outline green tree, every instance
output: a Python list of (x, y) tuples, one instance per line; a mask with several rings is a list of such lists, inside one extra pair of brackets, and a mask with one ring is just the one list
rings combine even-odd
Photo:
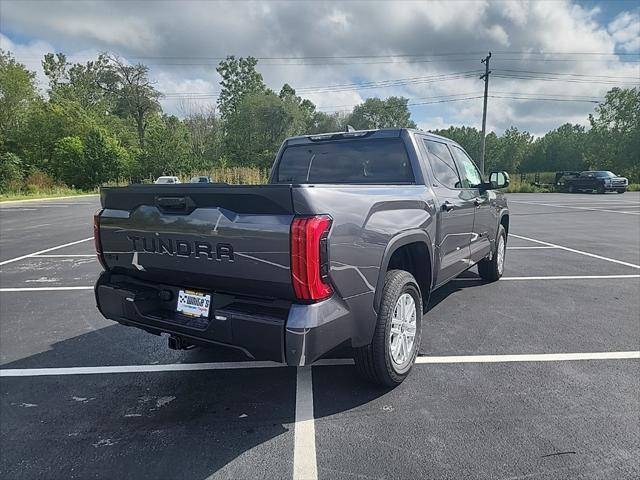
[[(434, 130), (430, 132), (448, 138), (456, 142), (463, 147), (470, 156), (474, 159), (478, 159), (480, 154), (481, 136), (481, 132), (475, 128), (466, 126), (460, 127), (452, 126), (446, 129)], [(490, 157), (487, 153), (487, 159)], [(487, 140), (487, 148), (489, 143)]]
[(189, 172), (199, 166), (193, 160), (189, 138), (189, 130), (176, 116), (153, 116), (149, 122), (147, 142), (144, 149), (140, 154), (133, 170), (129, 172), (130, 176), (138, 180), (153, 178), (162, 175), (172, 175)]
[(0, 192), (3, 192), (11, 190), (15, 190), (20, 186), (24, 176), (22, 161), (15, 153), (5, 152), (0, 154)]
[(119, 145), (117, 141), (109, 136), (102, 128), (92, 128), (84, 139), (76, 136), (60, 138), (56, 143), (50, 169), (56, 178), (68, 185), (83, 189), (90, 189), (117, 178), (121, 172), (128, 159), (126, 150)]
[(307, 133), (311, 134), (326, 133), (344, 131), (348, 121), (348, 115), (340, 112), (328, 113), (317, 111), (313, 115), (309, 124)]
[(416, 124), (411, 119), (411, 114), (408, 108), (408, 99), (401, 97), (390, 97), (385, 100), (377, 98), (369, 98), (363, 103), (355, 107), (347, 122), (358, 130), (363, 129), (392, 128), (416, 128)]
[(218, 107), (223, 119), (226, 120), (231, 114), (235, 113), (240, 103), (246, 95), (267, 91), (264, 83), (262, 75), (255, 69), (258, 62), (254, 57), (244, 57), (227, 56), (226, 59), (220, 62), (216, 70), (222, 78), (220, 84), (222, 88), (218, 101)]
[(49, 98), (53, 101), (76, 101), (84, 108), (89, 110), (95, 109), (97, 113), (103, 115), (113, 109), (114, 98), (111, 92), (101, 85), (112, 77), (109, 67), (108, 59), (104, 54), (99, 55), (95, 61), (89, 61), (84, 64), (79, 63), (71, 64), (63, 53), (47, 53), (42, 62), (43, 69), (49, 80)]
[(586, 169), (585, 156), (587, 148), (587, 135), (584, 127), (580, 125), (572, 125), (567, 123), (548, 133), (544, 136), (535, 140), (521, 164), (520, 171), (525, 172), (563, 171), (565, 170), (572, 171)]
[(231, 164), (249, 166), (269, 167), (272, 163), (276, 153), (282, 141), (292, 133), (294, 114), (284, 101), (272, 92), (248, 94), (242, 100), (233, 114), (229, 116), (226, 125), (226, 132), (224, 142), (224, 154)]
[(283, 101), (285, 107), (290, 114), (292, 118), (291, 124), (289, 130), (291, 135), (299, 135), (307, 133), (313, 128), (314, 123), (314, 119), (316, 115), (316, 106), (309, 100), (297, 96), (295, 90), (286, 83), (282, 88), (279, 94), (279, 98)]
[(99, 82), (100, 87), (115, 97), (115, 113), (126, 118), (130, 118), (134, 120), (138, 136), (138, 141), (140, 148), (144, 148), (146, 131), (149, 119), (152, 115), (161, 111), (159, 100), (161, 95), (149, 78), (149, 68), (142, 64), (129, 65), (116, 56), (107, 58), (108, 62), (105, 72), (100, 75)]
[(629, 89), (614, 88), (606, 94), (605, 101), (597, 106), (595, 115), (589, 115), (590, 122), (588, 163), (591, 167), (611, 170), (619, 174), (628, 176), (630, 180), (636, 182), (640, 181), (640, 87)]
[(117, 179), (122, 171), (123, 165), (127, 163), (127, 153), (125, 149), (120, 146), (117, 140), (109, 136), (107, 132), (101, 128), (94, 128), (88, 134), (84, 142), (84, 163), (87, 170), (87, 181), (77, 185), (83, 188), (92, 188), (109, 181)]
[[(495, 147), (488, 150), (486, 166), (487, 172), (505, 170), (513, 173), (518, 172), (521, 164), (528, 154), (533, 141), (533, 136), (527, 132), (518, 130), (517, 128), (512, 126), (506, 130), (502, 136), (497, 138), (491, 142), (487, 139), (487, 143), (495, 143)], [(495, 154), (491, 151), (495, 149)]]
[(87, 112), (76, 101), (64, 101), (56, 102), (37, 100), (32, 106), (29, 112), (29, 117), (27, 122), (21, 130), (19, 140), (23, 158), (29, 167), (34, 167), (52, 173), (49, 164), (52, 158), (57, 141), (64, 137), (75, 136), (85, 138), (89, 131), (95, 126), (95, 122)]
[(188, 136), (193, 160), (198, 168), (209, 168), (215, 166), (221, 155), (222, 131), (222, 122), (215, 114), (214, 110), (204, 111), (192, 112), (183, 121), (188, 132)]
[(70, 186), (75, 184), (79, 187), (87, 181), (87, 176), (92, 174), (85, 164), (84, 151), (84, 145), (82, 139), (76, 136), (62, 138), (56, 142), (49, 170), (57, 180), (59, 180)]
[(18, 142), (19, 131), (28, 120), (29, 111), (33, 102), (38, 98), (35, 85), (35, 73), (29, 71), (21, 64), (16, 61), (10, 53), (0, 49), (0, 148), (9, 148), (16, 151), (20, 149)]

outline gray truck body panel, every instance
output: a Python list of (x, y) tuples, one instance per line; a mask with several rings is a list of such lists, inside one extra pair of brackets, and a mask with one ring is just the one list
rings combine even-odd
[[(298, 365), (308, 364), (344, 342), (356, 347), (368, 344), (373, 336), (385, 273), (394, 251), (408, 244), (421, 243), (429, 256), (418, 261), (428, 263), (430, 276), (424, 296), (491, 253), (499, 223), (509, 214), (503, 194), (491, 189), (446, 189), (435, 180), (423, 140), (427, 138), (450, 144), (455, 142), (432, 135), (403, 129), (375, 131), (367, 135), (397, 137), (404, 141), (415, 177), (414, 184), (390, 185), (305, 184), (301, 185), (276, 184), (273, 172), (270, 185), (246, 186), (204, 184), (105, 188), (101, 192), (100, 236), (106, 268), (95, 287), (99, 310), (108, 318), (158, 334), (167, 333), (180, 336), (194, 343), (221, 344), (242, 349), (247, 355)], [(290, 229), (294, 217), (327, 214), (333, 219), (328, 238), (329, 276), (334, 292), (329, 299), (314, 303), (297, 302), (291, 282)], [(187, 321), (174, 313), (177, 291), (185, 288), (212, 293), (212, 315), (208, 322)], [(284, 142), (273, 167), (275, 173), (283, 151), (289, 146), (315, 142), (308, 137), (295, 137)], [(441, 209), (445, 200), (455, 207), (449, 211)]]

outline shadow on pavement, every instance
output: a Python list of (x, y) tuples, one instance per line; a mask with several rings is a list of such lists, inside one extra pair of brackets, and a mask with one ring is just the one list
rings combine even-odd
[[(287, 367), (276, 368), (79, 375), (1, 378), (0, 413), (0, 477), (8, 479), (33, 478), (149, 478), (160, 479), (249, 478), (290, 479), (292, 475), (295, 410), (296, 369)], [(165, 338), (157, 338), (136, 330), (114, 325), (54, 343), (50, 350), (4, 364), (3, 369), (154, 363), (241, 361), (247, 359), (232, 350), (197, 349), (186, 352), (167, 351)], [(339, 411), (352, 409), (386, 393), (384, 389), (370, 389), (353, 371), (351, 388), (359, 393), (340, 402)], [(140, 353), (131, 353), (139, 345), (142, 353), (160, 349), (152, 361), (140, 362)]]
[[(0, 477), (5, 478), (182, 478), (292, 478), (295, 408), (296, 368), (278, 367), (261, 369), (222, 370), (1, 378)], [(115, 324), (51, 344), (50, 350), (5, 363), (3, 369), (237, 361), (248, 360), (242, 353), (229, 349), (199, 349), (177, 352), (166, 349), (166, 337), (155, 337), (135, 329)], [(322, 368), (314, 368), (315, 385), (323, 385), (322, 393), (317, 391), (315, 417), (320, 418), (346, 412), (390, 394), (391, 390), (370, 384), (359, 378), (353, 367), (345, 367), (335, 379), (328, 378)], [(473, 282), (452, 282), (433, 293), (430, 309), (456, 291), (479, 284)], [(351, 355), (348, 347), (331, 352), (333, 358)], [(323, 391), (334, 382), (331, 391)]]

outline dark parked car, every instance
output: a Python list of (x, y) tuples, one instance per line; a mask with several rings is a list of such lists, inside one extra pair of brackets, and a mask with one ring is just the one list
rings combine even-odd
[(594, 191), (598, 193), (604, 193), (608, 191), (615, 191), (619, 193), (625, 193), (629, 182), (626, 178), (617, 176), (609, 171), (584, 171), (580, 173), (571, 175), (575, 172), (560, 172), (565, 174), (569, 173), (569, 175), (563, 175), (559, 181), (556, 175), (556, 183), (564, 188), (567, 192), (571, 193), (585, 191)]
[(477, 263), (480, 277), (493, 282), (503, 275), (509, 219), (505, 196), (496, 190), (508, 186), (508, 174), (495, 171), (486, 182), (471, 159), (458, 144), (445, 138), (415, 130), (395, 129), (304, 136), (286, 139), (277, 155), (268, 185), (142, 185), (101, 189), (102, 210), (95, 216), (95, 241), (99, 258), (104, 268), (95, 287), (98, 308), (106, 318), (156, 334), (168, 333), (170, 348), (184, 348), (194, 345), (227, 345), (241, 350), (252, 358), (273, 360), (297, 366), (307, 365), (344, 343), (353, 348), (357, 369), (366, 377), (381, 384), (396, 385), (406, 377), (418, 353), (421, 339), (421, 323), (431, 292)]
[(212, 183), (210, 177), (206, 176), (195, 176), (190, 179), (190, 183)]

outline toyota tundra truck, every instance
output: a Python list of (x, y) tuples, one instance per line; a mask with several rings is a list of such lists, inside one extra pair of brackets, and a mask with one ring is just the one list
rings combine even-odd
[(104, 269), (94, 287), (98, 309), (106, 318), (158, 335), (167, 334), (170, 348), (178, 349), (203, 346), (236, 348), (256, 360), (272, 360), (294, 366), (308, 365), (339, 347), (351, 350), (359, 373), (377, 383), (394, 387), (406, 378), (419, 352), (422, 320), (432, 291), (476, 264), (481, 278), (493, 282), (503, 275), (510, 212), (500, 190), (509, 184), (506, 172), (492, 172), (486, 181), (465, 150), (449, 139), (405, 128), (301, 136), (286, 139), (279, 150), (267, 185), (185, 184), (101, 188), (101, 210), (94, 216), (94, 237), (98, 258)]

